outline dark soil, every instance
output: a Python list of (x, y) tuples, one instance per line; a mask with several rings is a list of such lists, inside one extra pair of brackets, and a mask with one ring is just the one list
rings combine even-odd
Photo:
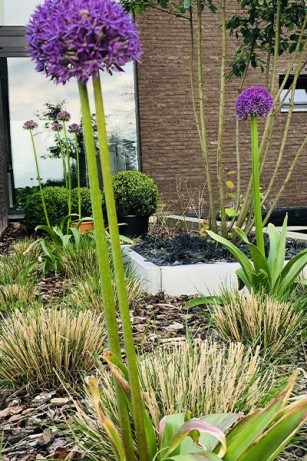
[[(169, 266), (205, 263), (213, 263), (217, 261), (224, 262), (234, 262), (235, 258), (221, 245), (216, 242), (209, 241), (203, 237), (186, 233), (182, 233), (173, 237), (163, 237), (149, 234), (132, 247), (133, 249), (149, 261), (160, 266), (164, 265)], [(287, 240), (286, 251), (286, 259), (289, 259), (299, 252), (307, 247), (307, 243), (294, 240)], [(249, 252), (246, 244), (241, 241), (237, 241), (236, 246), (249, 256)], [(265, 236), (266, 253), (269, 249), (269, 243), (268, 236)]]

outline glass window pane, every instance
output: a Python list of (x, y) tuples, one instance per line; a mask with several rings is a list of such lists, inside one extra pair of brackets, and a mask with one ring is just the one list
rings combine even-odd
[[(293, 112), (306, 112), (307, 110), (307, 90), (305, 89), (295, 89), (294, 99), (294, 103)], [(281, 91), (280, 101), (283, 101), (283, 105), (281, 109), (281, 112), (288, 112), (291, 98), (291, 93), (292, 92), (287, 89), (285, 89)]]
[[(31, 142), (29, 133), (22, 128), (24, 121), (33, 118), (37, 121), (37, 113), (43, 113), (45, 103), (56, 104), (66, 99), (65, 109), (72, 114), (72, 122), (80, 123), (80, 107), (76, 81), (72, 80), (66, 85), (56, 85), (50, 81), (42, 74), (35, 72), (33, 62), (28, 58), (8, 58), (10, 119), (12, 152), (15, 188), (21, 188), (37, 185), (37, 178)], [(102, 83), (113, 173), (128, 169), (136, 169), (138, 165), (137, 154), (136, 115), (134, 88), (134, 68), (132, 63), (127, 65), (124, 73), (115, 73), (111, 76), (102, 73)], [(44, 158), (48, 152), (48, 147), (54, 145), (54, 133), (44, 128), (44, 122), (41, 122), (38, 130), (36, 130), (35, 141), (39, 157), (40, 171), (43, 182), (49, 180), (61, 180), (63, 176), (62, 165), (60, 159)], [(90, 93), (93, 113), (94, 109), (92, 97)]]

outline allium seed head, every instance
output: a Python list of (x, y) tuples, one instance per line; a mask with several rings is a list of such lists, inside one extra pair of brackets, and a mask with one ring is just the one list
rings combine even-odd
[(141, 49), (135, 25), (130, 15), (126, 14), (121, 6), (113, 0), (45, 0), (44, 4), (39, 4), (36, 8), (27, 27), (27, 39), (32, 60), (36, 62), (36, 71), (45, 72), (47, 76), (59, 83), (65, 84), (71, 77), (75, 77), (85, 84), (91, 76), (98, 77), (99, 70), (111, 72), (120, 71), (127, 62), (140, 59)]
[(69, 121), (71, 117), (70, 113), (66, 111), (63, 110), (63, 111), (58, 112), (57, 116), (57, 120), (65, 122), (65, 121)]
[(248, 117), (248, 115), (255, 116), (262, 116), (266, 117), (270, 112), (273, 106), (274, 101), (272, 96), (265, 87), (258, 87), (254, 86), (246, 89), (241, 93), (237, 99), (235, 108), (236, 116), (241, 120), (246, 120)]
[(79, 124), (75, 123), (72, 124), (68, 126), (68, 131), (71, 133), (77, 133), (77, 134), (82, 132), (82, 128)]
[(23, 129), (28, 130), (32, 130), (38, 127), (38, 125), (35, 121), (31, 120), (26, 121), (23, 125)]
[(51, 127), (52, 130), (56, 132), (58, 132), (62, 130), (63, 129), (63, 125), (62, 124), (58, 122), (54, 122)]

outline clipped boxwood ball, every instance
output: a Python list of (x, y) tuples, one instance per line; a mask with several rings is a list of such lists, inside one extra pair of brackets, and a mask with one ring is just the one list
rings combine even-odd
[[(43, 190), (46, 206), (51, 227), (52, 226), (59, 225), (61, 221), (68, 213), (68, 203), (67, 205), (68, 193), (65, 187), (45, 187)], [(41, 195), (39, 191), (29, 196), (24, 208), (25, 216), (24, 222), (28, 230), (33, 231), (36, 226), (46, 224), (46, 221), (42, 204)]]
[(126, 216), (130, 215), (145, 216), (151, 216), (156, 210), (158, 202), (158, 188), (152, 179), (147, 175), (138, 171), (124, 171), (116, 174), (113, 179), (113, 183), (116, 206), (118, 216)]

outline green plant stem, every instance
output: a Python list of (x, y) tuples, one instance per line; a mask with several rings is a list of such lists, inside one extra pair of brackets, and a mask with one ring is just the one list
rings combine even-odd
[(82, 217), (81, 208), (81, 192), (80, 173), (80, 165), (79, 150), (78, 137), (76, 132), (75, 135), (75, 145), (76, 153), (77, 173), (77, 180), (78, 200), (78, 211), (79, 219), (83, 218)]
[(203, 63), (202, 56), (203, 58), (202, 39), (202, 1), (198, 0), (197, 3), (197, 67), (198, 83), (199, 105), (199, 113), (201, 136), (200, 143), (205, 166), (205, 172), (206, 176), (209, 200), (209, 226), (215, 233), (217, 230), (217, 225), (215, 211), (214, 193), (210, 168), (209, 158), (208, 143), (204, 102), (204, 88), (203, 67)]
[[(68, 215), (70, 216), (71, 215), (72, 211), (72, 187), (71, 176), (70, 159), (69, 148), (68, 139), (65, 120), (63, 123), (64, 133), (65, 144), (66, 156), (67, 177), (68, 179)], [(69, 230), (71, 220), (69, 216), (67, 222), (67, 227)]]
[(260, 183), (259, 166), (259, 158), (258, 135), (258, 121), (256, 116), (251, 116), (251, 125), (252, 147), (252, 167), (253, 189), (254, 208), (254, 212), (256, 232), (256, 240), (258, 249), (265, 255), (264, 242), (262, 222), (261, 205)]
[(63, 168), (63, 173), (65, 185), (66, 189), (68, 189), (67, 177), (66, 164), (65, 157), (65, 153), (63, 147), (63, 143), (60, 135), (58, 131), (57, 134), (57, 136), (59, 143), (62, 160)]
[(112, 181), (112, 176), (109, 153), (108, 143), (100, 77), (93, 78), (94, 97), (96, 112), (101, 166), (103, 178), (105, 197), (109, 226), (114, 267), (115, 279), (117, 290), (118, 302), (121, 318), (129, 379), (131, 390), (131, 396), (138, 451), (140, 461), (151, 461), (149, 455), (145, 431), (144, 418), (144, 409), (139, 381), (136, 354), (133, 339), (128, 300), (127, 296), (125, 276), (118, 228), (118, 224), (114, 196)]
[(47, 209), (43, 192), (43, 189), (40, 176), (38, 160), (37, 153), (32, 130), (30, 130), (30, 135), (33, 149), (35, 161), (37, 176), (41, 197), (42, 204), (44, 212), (47, 225), (50, 227), (50, 224)]
[(223, 161), (223, 135), (225, 112), (225, 102), (226, 80), (226, 69), (227, 47), (226, 11), (226, 0), (222, 0), (221, 3), (222, 21), (221, 25), (222, 31), (222, 51), (220, 75), (220, 94), (219, 115), (218, 134), (217, 157), (217, 178), (219, 193), (219, 200), (221, 219), (221, 235), (227, 238), (227, 223), (225, 205), (224, 176), (222, 159)]
[[(116, 312), (109, 260), (108, 249), (102, 211), (101, 196), (99, 185), (93, 129), (88, 94), (86, 85), (79, 81), (78, 85), (81, 104), (84, 139), (86, 150), (92, 205), (96, 239), (96, 247), (102, 293), (106, 326), (110, 350), (121, 360), (121, 350), (118, 329)], [(115, 382), (118, 409), (122, 438), (127, 460), (135, 461), (135, 457), (129, 417), (127, 406), (123, 395), (118, 383)]]

